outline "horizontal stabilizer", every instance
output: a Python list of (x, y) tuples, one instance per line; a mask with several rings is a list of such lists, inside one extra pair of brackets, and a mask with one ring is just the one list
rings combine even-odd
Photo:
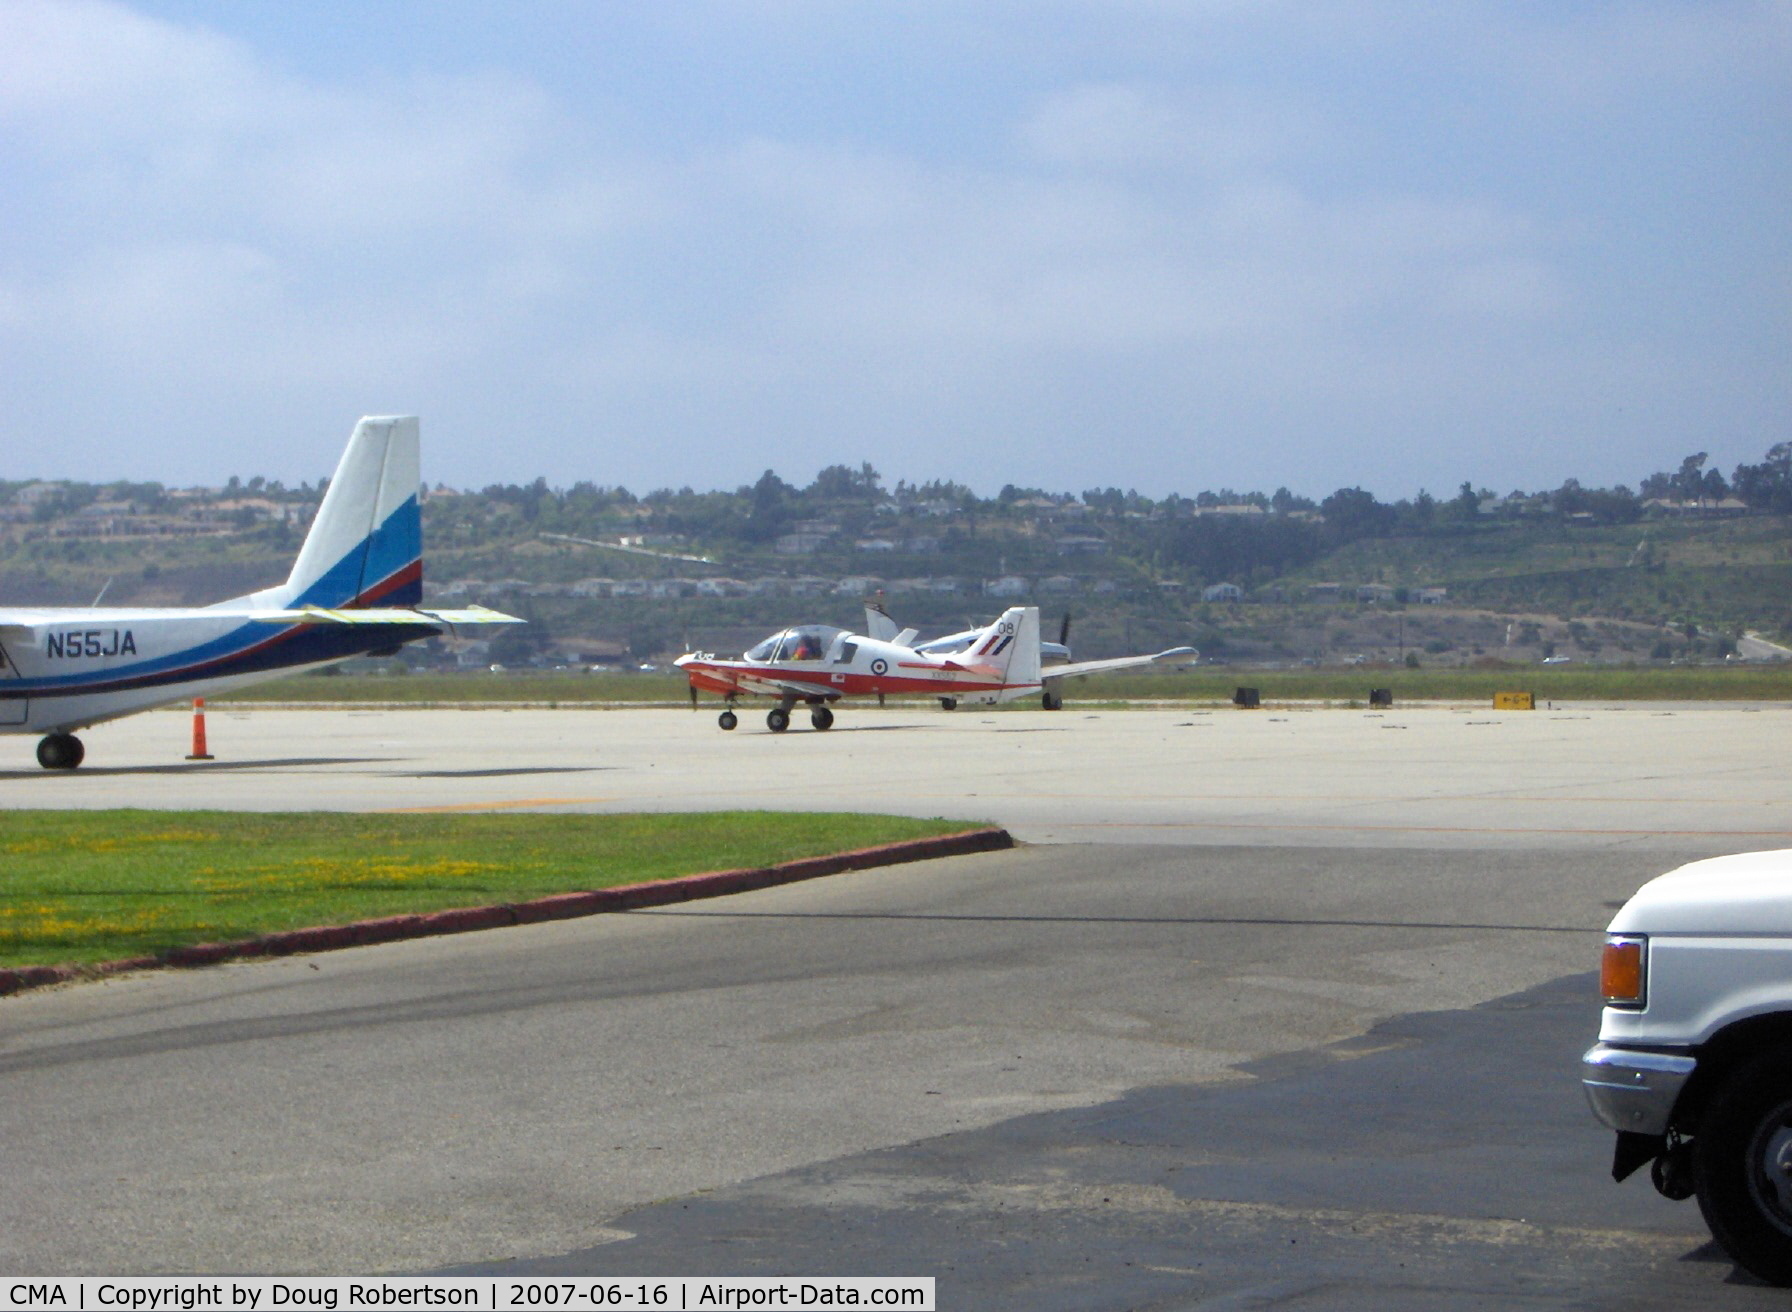
[(1044, 670), (1044, 680), (1049, 683), (1064, 678), (1078, 677), (1100, 672), (1111, 671), (1182, 659), (1198, 658), (1198, 650), (1192, 647), (1181, 646), (1153, 654), (1112, 658), (1052, 666)]
[(434, 624), (453, 628), (468, 625), (502, 625), (524, 623), (522, 619), (480, 606), (458, 609), (386, 608), (331, 609), (307, 606), (298, 609), (260, 610), (248, 613), (245, 617), (252, 622), (276, 624), (386, 625), (399, 624)]

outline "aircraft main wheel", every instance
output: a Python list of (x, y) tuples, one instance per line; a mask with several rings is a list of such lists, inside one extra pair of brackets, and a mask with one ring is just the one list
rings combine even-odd
[(1063, 702), (1061, 695), (1048, 691), (1042, 694), (1042, 708), (1048, 711), (1062, 710)]
[(958, 704), (956, 697), (940, 697), (940, 703), (943, 709), (949, 711), (955, 710)]
[(731, 710), (725, 710), (719, 715), (718, 720), (720, 728), (726, 731), (733, 731), (738, 726), (738, 716)]
[(783, 733), (788, 729), (790, 720), (789, 712), (782, 708), (775, 708), (767, 713), (767, 726), (773, 733)]
[(830, 729), (834, 722), (834, 714), (830, 708), (825, 706), (812, 708), (810, 716), (813, 728), (822, 731)]
[(53, 770), (71, 770), (79, 766), (84, 758), (84, 746), (78, 738), (71, 734), (56, 733), (45, 736), (38, 745), (36, 755), (41, 767)]

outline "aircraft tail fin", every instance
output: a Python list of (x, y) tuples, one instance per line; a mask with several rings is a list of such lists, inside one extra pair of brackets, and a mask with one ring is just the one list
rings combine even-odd
[(419, 421), (415, 416), (365, 417), (358, 422), (286, 583), (259, 596), (282, 606), (340, 608), (414, 606), (422, 602)]
[(901, 646), (911, 646), (918, 634), (918, 630), (911, 628), (900, 628), (879, 599), (865, 603), (866, 633), (867, 637)]
[(973, 646), (967, 657), (995, 666), (999, 670), (1004, 685), (1003, 700), (1018, 698), (1038, 689), (1041, 679), (1040, 615), (1037, 606), (1012, 607), (1003, 613)]
[(866, 636), (882, 641), (892, 641), (899, 632), (899, 626), (879, 599), (865, 603)]

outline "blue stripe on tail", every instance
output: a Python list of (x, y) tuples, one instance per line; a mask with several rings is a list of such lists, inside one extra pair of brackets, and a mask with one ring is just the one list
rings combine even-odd
[(411, 606), (422, 604), (421, 544), (421, 522), (419, 500), (414, 496), (406, 500), (386, 521), (289, 603), (296, 606), (312, 605), (327, 608), (351, 607), (356, 605)]

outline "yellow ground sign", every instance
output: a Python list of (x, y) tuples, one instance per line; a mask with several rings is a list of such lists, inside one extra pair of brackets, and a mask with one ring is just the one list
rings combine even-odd
[(1534, 693), (1527, 691), (1507, 691), (1494, 693), (1493, 708), (1497, 710), (1534, 710), (1535, 706)]

